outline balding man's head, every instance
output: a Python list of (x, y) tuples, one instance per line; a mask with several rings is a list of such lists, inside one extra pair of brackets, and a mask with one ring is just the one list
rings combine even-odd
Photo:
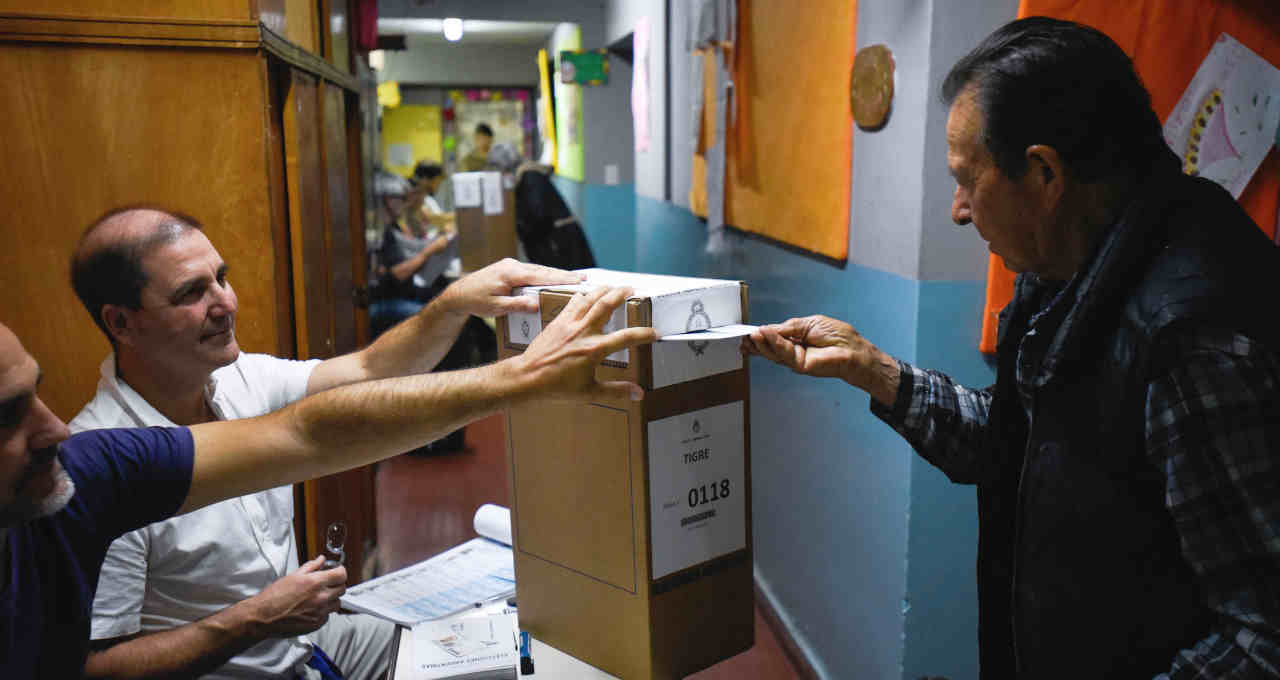
[(147, 275), (142, 265), (144, 257), (156, 247), (173, 241), (182, 235), (201, 226), (197, 220), (184, 214), (154, 206), (140, 205), (112, 210), (96, 220), (85, 230), (72, 258), (71, 275), (73, 288), (98, 327), (107, 335), (109, 341), (115, 342), (102, 319), (102, 308), (109, 303), (137, 310), (140, 305), (140, 295), (147, 282)]

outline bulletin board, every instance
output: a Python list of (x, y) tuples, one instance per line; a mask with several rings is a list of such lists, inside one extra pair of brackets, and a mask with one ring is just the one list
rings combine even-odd
[(404, 105), (383, 110), (382, 131), (382, 160), (384, 169), (406, 177), (411, 176), (416, 163), (423, 160), (439, 163), (442, 158), (442, 121), (441, 106)]
[(847, 260), (849, 235), (852, 138), (852, 121), (847, 84), (855, 52), (856, 0), (811, 0), (800, 12), (792, 3), (738, 0), (738, 32), (734, 60), (736, 111), (732, 113), (726, 141), (726, 223), (735, 227), (839, 261)]
[[(1280, 4), (1272, 0), (1145, 0), (1124, 3), (1111, 0), (1021, 0), (1018, 17), (1047, 16), (1088, 24), (1107, 34), (1133, 59), (1138, 72), (1151, 95), (1153, 108), (1163, 124), (1219, 35), (1225, 31), (1272, 64), (1280, 67)], [(1280, 152), (1273, 148), (1239, 198), (1239, 202), (1266, 234), (1275, 237), (1280, 189)], [(992, 255), (989, 264), (981, 350), (994, 353), (999, 311), (1011, 300), (1015, 274), (1006, 269), (999, 257)]]
[[(563, 83), (559, 77), (552, 77), (552, 86), (555, 105), (556, 174), (579, 182), (585, 181), (584, 141), (584, 116), (581, 85)], [(555, 73), (560, 73), (560, 56), (563, 51), (581, 49), (582, 40), (580, 27), (575, 24), (559, 24), (553, 33), (551, 40), (551, 51), (556, 61)]]
[(474, 131), (478, 123), (486, 124), (493, 130), (493, 144), (507, 144), (523, 154), (525, 133), (523, 126), (525, 111), (525, 102), (517, 99), (503, 99), (469, 100), (465, 99), (455, 103), (454, 107), (458, 130), (457, 153), (458, 158), (464, 158), (474, 151)]

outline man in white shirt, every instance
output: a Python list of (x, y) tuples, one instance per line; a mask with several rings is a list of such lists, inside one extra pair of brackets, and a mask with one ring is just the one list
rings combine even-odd
[[(441, 359), (470, 314), (492, 316), (527, 307), (530, 301), (509, 296), (513, 285), (577, 282), (580, 276), (505, 260), (458, 281), (422, 311), (389, 331), (364, 350), (323, 361), (293, 361), (240, 352), (234, 333), (237, 304), (225, 264), (193, 218), (156, 209), (132, 208), (110, 212), (86, 231), (73, 260), (72, 279), (78, 295), (115, 350), (104, 362), (96, 396), (70, 424), (73, 432), (91, 428), (184, 425), (264, 415), (310, 394), (350, 382), (427, 372)], [(87, 677), (197, 676), (221, 678), (307, 677), (313, 645), (328, 653), (350, 678), (382, 677), (393, 630), (390, 624), (362, 615), (323, 616), (335, 605), (316, 593), (333, 591), (328, 581), (345, 580), (345, 569), (323, 570), (319, 557), (299, 567), (294, 538), (292, 489), (284, 486), (219, 503), (124, 535), (113, 544), (104, 563), (93, 607), (92, 636), (98, 642), (86, 665)], [(264, 625), (264, 611), (288, 613)]]

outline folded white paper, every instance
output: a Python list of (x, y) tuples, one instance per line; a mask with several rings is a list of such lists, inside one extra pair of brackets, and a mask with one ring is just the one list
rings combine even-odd
[(743, 337), (751, 334), (757, 330), (758, 326), (746, 324), (731, 324), (720, 326), (692, 332), (662, 336), (659, 341), (682, 341), (686, 342), (720, 340), (730, 339)]

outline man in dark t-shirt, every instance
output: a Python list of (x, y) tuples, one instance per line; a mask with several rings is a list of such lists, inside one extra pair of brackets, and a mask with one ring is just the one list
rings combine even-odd
[[(8, 328), (0, 323), (0, 669), (5, 679), (80, 677), (88, 651), (89, 609), (101, 564), (109, 543), (125, 532), (229, 498), (358, 467), (425, 444), (462, 425), (534, 398), (583, 400), (642, 398), (641, 388), (631, 382), (598, 383), (594, 368), (610, 353), (657, 340), (652, 328), (628, 328), (602, 337), (601, 329), (631, 291), (605, 288), (577, 295), (519, 356), (479, 368), (359, 383), (323, 391), (266, 416), (176, 428), (88, 431), (69, 438), (67, 427), (37, 396), (41, 368)], [(345, 588), (318, 580), (315, 588)], [(264, 618), (287, 614), (263, 610)]]
[[(61, 453), (32, 479), (52, 473), (57, 493), (72, 494), (61, 511), (11, 527), (7, 532), (5, 584), (0, 594), (0, 649), (3, 653), (5, 677), (79, 677), (88, 651), (89, 635), (88, 603), (94, 594), (101, 561), (115, 536), (175, 514), (186, 496), (191, 481), (193, 449), (190, 431), (178, 428), (89, 431), (61, 443)], [(148, 489), (146, 494), (135, 493), (140, 486)]]

